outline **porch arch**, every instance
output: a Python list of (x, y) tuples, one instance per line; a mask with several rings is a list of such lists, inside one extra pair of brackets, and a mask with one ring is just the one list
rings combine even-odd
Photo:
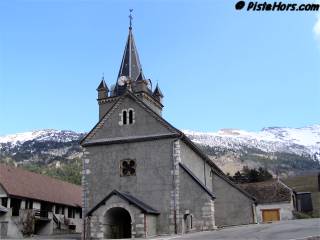
[(104, 237), (107, 238), (118, 239), (127, 238), (131, 238), (132, 236), (132, 222), (133, 224), (132, 218), (130, 212), (126, 209), (122, 207), (118, 207), (117, 206), (107, 209), (104, 215), (104, 222), (105, 228)]

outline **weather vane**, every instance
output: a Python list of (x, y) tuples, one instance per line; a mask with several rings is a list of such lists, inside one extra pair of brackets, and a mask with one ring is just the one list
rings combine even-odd
[(130, 13), (129, 17), (130, 21), (130, 23), (129, 28), (132, 29), (132, 20), (133, 18), (132, 13), (133, 9), (129, 9)]

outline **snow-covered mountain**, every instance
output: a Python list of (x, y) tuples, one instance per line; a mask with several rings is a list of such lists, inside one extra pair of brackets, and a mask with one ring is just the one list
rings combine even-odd
[(30, 163), (47, 164), (61, 162), (65, 162), (71, 159), (80, 158), (82, 154), (79, 144), (79, 140), (84, 136), (84, 133), (78, 133), (73, 131), (46, 129), (44, 130), (40, 130), (9, 135), (0, 137), (0, 162), (11, 162), (27, 164)]
[(258, 132), (250, 132), (242, 130), (230, 129), (224, 129), (217, 132), (197, 132), (188, 130), (184, 130), (184, 133), (193, 141), (199, 144), (233, 150), (242, 150), (245, 148), (255, 148), (267, 153), (278, 152), (283, 152), (301, 155), (308, 155), (319, 161), (320, 161), (320, 125), (313, 125), (308, 127), (298, 128), (291, 128), (271, 127), (265, 128)]
[[(273, 127), (265, 128), (258, 132), (250, 132), (242, 130), (230, 129), (224, 129), (217, 132), (198, 132), (187, 130), (183, 131), (189, 138), (200, 146), (210, 157), (214, 162), (226, 172), (233, 173), (246, 165), (250, 167), (266, 167), (274, 173), (278, 171), (283, 172), (292, 172), (304, 170), (320, 169), (320, 125), (313, 125), (308, 127), (298, 128), (287, 128)], [(80, 133), (64, 130), (41, 130), (15, 134), (0, 137), (0, 162), (13, 162), (21, 164), (31, 164), (29, 163), (56, 165), (82, 156), (79, 141), (86, 133)]]
[(75, 141), (79, 139), (80, 134), (73, 131), (63, 130), (44, 129), (46, 130), (40, 130), (28, 132), (13, 134), (12, 135), (0, 136), (0, 144), (3, 143), (9, 143), (13, 146), (17, 145), (22, 144), (27, 141), (47, 141), (66, 142)]

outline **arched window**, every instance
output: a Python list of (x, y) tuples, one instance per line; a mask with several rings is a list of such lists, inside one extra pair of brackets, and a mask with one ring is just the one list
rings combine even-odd
[(121, 126), (126, 125), (130, 125), (135, 123), (135, 114), (134, 109), (130, 108), (128, 109), (123, 109), (119, 114), (120, 118), (119, 125)]
[(132, 124), (133, 122), (133, 111), (131, 108), (129, 111), (129, 124)]
[(122, 114), (123, 116), (122, 117), (123, 125), (126, 125), (127, 123), (127, 110), (123, 110)]

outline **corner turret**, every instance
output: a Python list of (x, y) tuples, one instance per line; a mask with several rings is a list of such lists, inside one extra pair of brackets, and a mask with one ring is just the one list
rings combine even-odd
[(108, 89), (107, 85), (104, 80), (104, 77), (102, 77), (102, 79), (97, 89), (98, 93), (98, 100), (104, 99), (108, 97), (109, 93), (109, 89)]
[(158, 87), (158, 82), (156, 86), (156, 87), (153, 93), (153, 97), (161, 103), (162, 103), (163, 95), (161, 91), (159, 85)]

